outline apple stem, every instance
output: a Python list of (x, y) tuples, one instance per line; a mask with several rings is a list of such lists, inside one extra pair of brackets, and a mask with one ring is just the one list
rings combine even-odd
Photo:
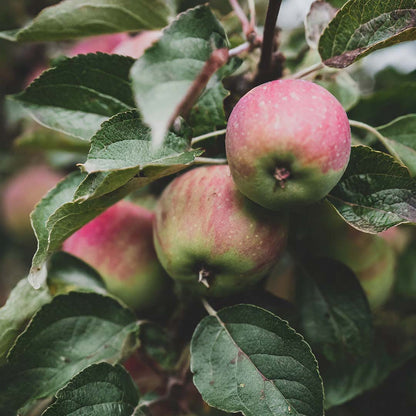
[(273, 55), (275, 46), (276, 24), (282, 1), (283, 0), (269, 0), (268, 8), (264, 28), (263, 37), (263, 41), (260, 60), (258, 66), (257, 83), (260, 84), (269, 81), (274, 78), (274, 74), (272, 74), (274, 65), (273, 64), (279, 61), (273, 62)]
[(399, 155), (395, 150), (389, 143), (387, 138), (382, 135), (377, 129), (365, 123), (353, 120), (349, 120), (350, 127), (354, 127), (362, 129), (367, 131), (373, 134), (383, 145), (393, 157), (398, 162), (403, 165), (403, 163), (400, 156)]
[(204, 141), (205, 139), (221, 135), (226, 133), (226, 129), (221, 129), (223, 130), (219, 130), (208, 133), (195, 137), (191, 139), (191, 146), (193, 146), (201, 141)]
[(205, 287), (210, 288), (210, 286), (209, 281), (212, 280), (213, 277), (211, 272), (204, 267), (202, 267), (199, 272), (198, 281), (198, 282), (203, 284)]
[(321, 62), (318, 63), (310, 66), (292, 75), (290, 75), (284, 78), (293, 79), (300, 79), (305, 77), (311, 74), (324, 68), (326, 66)]
[(211, 158), (199, 157), (195, 157), (194, 162), (196, 164), (213, 164), (217, 165), (221, 164), (225, 164), (227, 163), (227, 159), (225, 158)]
[(286, 180), (289, 179), (291, 175), (290, 171), (286, 168), (282, 167), (283, 168), (276, 168), (273, 176), (279, 183), (281, 188), (284, 189), (285, 187)]
[(182, 115), (185, 119), (195, 103), (203, 91), (214, 73), (228, 62), (229, 52), (227, 48), (220, 48), (213, 51), (200, 72), (190, 87), (185, 97), (177, 107), (171, 117), (170, 124), (173, 124), (178, 115)]

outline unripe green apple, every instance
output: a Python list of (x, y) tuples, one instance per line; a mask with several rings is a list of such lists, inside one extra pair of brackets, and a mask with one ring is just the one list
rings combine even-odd
[(269, 209), (278, 210), (298, 205), (307, 204), (320, 200), (337, 184), (347, 165), (350, 153), (351, 136), (348, 118), (341, 104), (324, 88), (311, 82), (300, 80), (277, 80), (256, 87), (243, 96), (234, 108), (228, 121), (226, 136), (226, 152), (232, 176), (239, 190), (251, 200)]
[(45, 165), (35, 165), (27, 168), (8, 180), (3, 189), (1, 201), (1, 211), (4, 223), (7, 229), (19, 239), (26, 239), (33, 236), (30, 220), (30, 214), (36, 205), (48, 191), (54, 187), (62, 178), (62, 176)]
[(121, 201), (108, 209), (103, 213), (88, 223), (66, 240), (63, 245), (63, 250), (81, 259), (96, 269), (101, 275), (106, 283), (109, 292), (117, 296), (132, 308), (143, 309), (158, 303), (167, 289), (169, 282), (162, 267), (159, 263), (154, 250), (152, 232), (154, 213), (146, 209), (127, 201)]
[(303, 244), (308, 252), (318, 256), (322, 256), (332, 258), (345, 264), (355, 273), (366, 294), (372, 309), (376, 309), (386, 302), (393, 287), (395, 278), (396, 256), (394, 249), (380, 236), (361, 232), (350, 226), (324, 201), (308, 208), (308, 217), (301, 226), (305, 233)]
[(252, 285), (264, 276), (279, 258), (286, 241), (286, 224), (284, 216), (268, 211), (246, 199), (237, 189), (231, 177), (228, 165), (201, 167), (191, 170), (177, 178), (164, 190), (157, 205), (154, 232), (155, 247), (160, 261), (170, 276), (202, 294), (213, 296), (223, 296), (240, 291)]

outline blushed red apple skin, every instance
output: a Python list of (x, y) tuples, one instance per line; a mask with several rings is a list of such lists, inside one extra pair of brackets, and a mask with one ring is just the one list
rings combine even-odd
[[(226, 136), (226, 152), (231, 172), (239, 190), (253, 201), (269, 209), (278, 210), (298, 205), (307, 204), (320, 200), (336, 185), (346, 168), (350, 156), (351, 136), (349, 123), (346, 113), (338, 100), (322, 87), (311, 82), (300, 80), (277, 80), (256, 87), (243, 96), (234, 108), (228, 121)], [(290, 176), (280, 181), (276, 179), (276, 169), (286, 169)]]
[(115, 34), (110, 34), (94, 36), (83, 39), (79, 41), (70, 48), (66, 55), (72, 57), (80, 54), (84, 54), (100, 52), (105, 53), (110, 53), (122, 42), (130, 38), (127, 33), (117, 33)]
[(154, 217), (154, 213), (146, 209), (127, 201), (121, 201), (111, 207), (84, 226), (65, 241), (63, 245), (63, 250), (81, 259), (96, 269), (102, 276), (107, 285), (108, 290), (134, 309), (143, 309), (158, 303), (167, 289), (169, 282), (163, 269), (157, 259), (153, 244), (152, 230)]
[(24, 169), (15, 176), (11, 177), (5, 185), (2, 193), (1, 202), (1, 212), (4, 224), (10, 232), (20, 239), (25, 239), (33, 236), (30, 220), (30, 214), (42, 197), (62, 179), (62, 175), (45, 165), (35, 165)]
[[(241, 291), (259, 281), (277, 261), (285, 245), (287, 232), (285, 217), (264, 209), (245, 198), (237, 189), (231, 177), (228, 165), (200, 167), (187, 172), (174, 180), (162, 193), (155, 210), (156, 215), (154, 231), (154, 241), (159, 260), (169, 275), (200, 294), (217, 297)], [(198, 282), (199, 272), (202, 268), (210, 273), (208, 289)]]

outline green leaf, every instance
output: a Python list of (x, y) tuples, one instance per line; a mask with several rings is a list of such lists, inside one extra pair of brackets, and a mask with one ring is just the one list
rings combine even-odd
[(135, 107), (130, 83), (128, 78), (130, 69), (134, 62), (132, 58), (121, 56), (98, 53), (96, 54), (80, 55), (70, 59), (65, 59), (56, 66), (45, 72), (37, 79), (23, 92), (12, 97), (20, 103), (36, 121), (45, 126), (50, 128), (88, 141), (98, 129), (103, 121), (116, 114)]
[(414, 0), (385, 0), (381, 1), (355, 0), (349, 0), (340, 10), (324, 31), (319, 41), (319, 52), (325, 64), (332, 67), (343, 68), (374, 51), (397, 43), (416, 39), (416, 8)]
[(398, 163), (390, 156), (384, 153), (373, 150), (365, 146), (353, 146), (349, 164), (342, 178), (336, 186), (327, 197), (343, 218), (353, 227), (364, 232), (377, 233), (399, 224), (409, 222), (416, 222), (416, 181), (410, 177), (407, 169)]
[(189, 118), (189, 123), (193, 128), (194, 136), (201, 135), (212, 131), (216, 129), (225, 127), (226, 123), (225, 113), (223, 103), (225, 98), (229, 95), (229, 91), (225, 89), (222, 83), (223, 79), (231, 75), (241, 65), (242, 61), (238, 58), (234, 58), (226, 65), (218, 70), (210, 80), (207, 85), (206, 89), (192, 109)]
[(167, 131), (183, 101), (186, 100), (188, 91), (215, 49), (226, 48), (228, 45), (224, 29), (207, 6), (200, 6), (183, 13), (165, 30), (159, 42), (149, 49), (145, 53), (132, 67), (131, 75), (135, 97), (146, 124), (151, 127), (153, 140), (155, 147), (160, 146)]
[(0, 37), (14, 41), (53, 41), (70, 39), (102, 34), (141, 30), (146, 29), (159, 29), (166, 25), (170, 12), (165, 0), (154, 0), (150, 3), (145, 0), (65, 0), (56, 5), (46, 8), (33, 20), (24, 27), (16, 30), (1, 32)]
[(323, 31), (328, 24), (333, 18), (338, 10), (327, 2), (318, 0), (313, 2), (307, 15), (305, 19), (305, 33), (307, 42), (310, 48), (317, 49), (318, 47), (319, 40)]
[(139, 394), (136, 386), (130, 376), (123, 367), (118, 365), (114, 366), (106, 363), (101, 363), (92, 365), (78, 374), (62, 389), (56, 395), (56, 401), (43, 414), (43, 416), (80, 416), (88, 414), (90, 416), (132, 416), (139, 401)]
[(352, 271), (341, 263), (328, 259), (320, 258), (301, 263), (300, 272), (300, 280), (297, 287), (301, 321), (301, 331), (314, 350), (322, 352), (328, 360), (335, 361), (339, 358), (344, 358), (348, 354), (355, 358), (369, 353), (373, 344), (373, 335), (372, 316), (366, 296), (359, 282)]
[(61, 244), (73, 233), (112, 205), (125, 197), (131, 192), (160, 178), (183, 170), (203, 151), (189, 148), (189, 140), (169, 132), (165, 144), (157, 150), (151, 149), (150, 130), (143, 123), (137, 112), (127, 112), (118, 115), (102, 125), (102, 127), (92, 139), (90, 152), (86, 163), (82, 166), (89, 174), (77, 172), (71, 174), (51, 191), (37, 206), (32, 215), (32, 222), (38, 242), (38, 249), (33, 260), (30, 280), (37, 287), (43, 280), (43, 264), (51, 253), (60, 248)]
[(74, 172), (61, 182), (44, 197), (36, 207), (31, 216), (32, 224), (38, 243), (38, 247), (33, 259), (31, 273), (29, 276), (31, 282), (35, 287), (39, 287), (45, 277), (45, 273), (44, 264), (50, 254), (59, 249), (62, 243), (73, 233), (101, 213), (107, 208), (122, 199), (132, 191), (136, 185), (128, 183), (112, 192), (105, 194), (98, 198), (81, 200), (74, 199), (77, 190), (84, 180), (88, 179), (87, 175), (79, 172)]
[(378, 127), (377, 129), (387, 140), (389, 144), (399, 156), (404, 165), (406, 165), (413, 176), (416, 176), (416, 114), (411, 114), (396, 119), (388, 124)]
[(410, 114), (415, 112), (416, 104), (416, 73), (412, 76), (415, 80), (411, 81), (393, 80), (393, 85), (383, 89), (378, 90), (368, 97), (362, 97), (359, 103), (349, 111), (349, 118), (355, 120), (361, 121), (372, 126), (379, 126), (393, 120), (398, 117)]
[(339, 71), (335, 73), (322, 73), (322, 79), (316, 80), (314, 81), (319, 85), (320, 85), (326, 89), (336, 97), (346, 111), (350, 110), (353, 107), (357, 104), (361, 97), (361, 93), (358, 85), (351, 77), (347, 72), (343, 71)]
[(5, 304), (0, 310), (0, 365), (4, 364), (7, 354), (21, 331), (23, 330), (24, 326), (41, 306), (51, 301), (52, 298), (47, 287), (43, 287), (37, 290), (32, 287), (26, 278), (19, 282), (11, 292)]
[(145, 322), (141, 327), (140, 337), (141, 347), (146, 353), (150, 357), (164, 369), (169, 370), (173, 370), (179, 359), (173, 340), (166, 330), (157, 324)]
[(72, 292), (67, 295), (59, 295), (37, 313), (25, 331), (18, 339), (8, 357), (9, 363), (0, 369), (0, 412), (1, 416), (16, 415), (17, 410), (24, 405), (36, 399), (50, 396), (65, 385), (73, 376), (90, 365), (102, 361), (117, 362), (128, 356), (137, 345), (139, 328), (133, 313), (111, 298), (92, 293), (82, 293)]
[(308, 345), (287, 323), (266, 310), (251, 305), (239, 305), (221, 310), (218, 314), (204, 318), (198, 326), (193, 336), (191, 346), (191, 370), (194, 374), (194, 382), (204, 399), (209, 405), (231, 413), (242, 412), (245, 416), (310, 415), (323, 416), (323, 391), (316, 361)]
[(19, 148), (27, 149), (44, 150), (49, 151), (54, 150), (78, 153), (87, 153), (89, 149), (89, 144), (87, 141), (53, 130), (39, 126), (36, 126), (25, 131), (15, 139), (14, 144)]
[(52, 293), (65, 293), (72, 290), (83, 291), (91, 291), (103, 294), (106, 294), (106, 287), (104, 282), (98, 272), (90, 266), (81, 260), (65, 252), (56, 252), (51, 257), (48, 266), (47, 282)]
[(145, 126), (139, 114), (135, 111), (117, 115), (103, 125), (91, 141), (91, 146), (87, 161), (82, 165), (82, 169), (90, 173), (112, 171), (123, 171), (131, 177), (137, 176), (149, 178), (165, 176), (164, 170), (172, 173), (182, 169), (187, 165), (194, 161), (195, 157), (201, 154), (201, 150), (191, 150), (187, 139), (169, 133), (163, 146), (153, 150), (151, 143), (151, 133), (149, 128)]
[(325, 407), (326, 409), (339, 405), (348, 401), (368, 390), (372, 389), (382, 383), (394, 367), (391, 359), (386, 352), (379, 339), (370, 354), (355, 361), (348, 360), (340, 361), (333, 363), (322, 369), (322, 376), (324, 380), (325, 396)]

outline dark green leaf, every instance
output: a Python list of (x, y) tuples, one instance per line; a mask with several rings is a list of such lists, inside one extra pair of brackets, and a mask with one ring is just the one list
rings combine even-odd
[(352, 271), (343, 264), (333, 260), (321, 258), (303, 262), (300, 268), (300, 279), (297, 285), (301, 322), (302, 333), (315, 351), (321, 352), (331, 361), (335, 361), (339, 358), (344, 358), (347, 354), (356, 357), (368, 354), (373, 344), (373, 335), (372, 316), (366, 296), (359, 282)]
[(0, 366), (4, 363), (7, 355), (16, 338), (23, 329), (24, 326), (41, 306), (51, 301), (52, 297), (49, 292), (48, 288), (44, 287), (36, 290), (32, 287), (27, 279), (23, 279), (15, 287), (10, 294), (5, 305), (0, 310)]
[(57, 296), (52, 302), (43, 306), (20, 337), (8, 356), (9, 363), (0, 369), (0, 414), (5, 416), (16, 415), (16, 411), (25, 404), (39, 398), (48, 397), (64, 386), (73, 376), (90, 365), (102, 361), (117, 362), (128, 356), (137, 345), (139, 328), (133, 313), (111, 298), (92, 293), (83, 293), (71, 292), (70, 294)]
[(45, 126), (82, 139), (87, 140), (98, 130), (102, 122), (114, 115), (135, 107), (130, 83), (128, 79), (130, 68), (134, 62), (132, 58), (121, 56), (98, 53), (96, 54), (80, 55), (70, 59), (64, 59), (55, 67), (45, 72), (24, 91), (14, 97), (30, 114), (37, 121)]
[(163, 368), (169, 370), (173, 370), (179, 358), (174, 345), (173, 341), (164, 328), (152, 323), (144, 323), (141, 328), (140, 337), (141, 345), (145, 352)]
[(54, 6), (46, 8), (33, 20), (21, 29), (1, 32), (0, 37), (15, 41), (52, 41), (70, 39), (102, 34), (162, 28), (167, 24), (167, 19), (170, 13), (165, 0), (154, 0), (150, 3), (145, 0), (65, 0)]
[(416, 176), (416, 114), (411, 114), (399, 118), (383, 126), (376, 128), (387, 140), (389, 144), (399, 156), (404, 165), (406, 165), (413, 176)]
[(328, 408), (339, 405), (348, 401), (368, 390), (378, 386), (389, 374), (393, 367), (391, 359), (386, 353), (384, 348), (381, 344), (381, 339), (380, 342), (376, 344), (370, 354), (355, 361), (347, 360), (339, 361), (335, 364), (333, 363), (322, 369), (322, 376), (324, 380), (325, 398), (325, 408)]
[(323, 415), (323, 391), (316, 361), (309, 347), (299, 335), (284, 321), (266, 310), (251, 305), (239, 305), (221, 310), (217, 315), (204, 318), (195, 331), (191, 345), (191, 370), (194, 374), (194, 382), (206, 402), (212, 406), (228, 412), (242, 412), (245, 416), (306, 415)]
[(78, 290), (93, 291), (99, 293), (106, 294), (106, 289), (105, 284), (96, 270), (81, 260), (65, 252), (56, 252), (51, 257), (48, 266), (47, 283), (53, 293), (65, 293), (71, 290)]
[(168, 129), (194, 81), (215, 49), (227, 47), (227, 39), (223, 28), (207, 6), (201, 6), (183, 13), (165, 30), (162, 37), (156, 45), (149, 49), (145, 53), (132, 67), (131, 74), (136, 101), (144, 118), (145, 123), (151, 127), (153, 140), (156, 148), (160, 146)]
[(414, 0), (387, 0), (370, 2), (366, 0), (349, 0), (342, 8), (328, 26), (321, 36), (319, 44), (319, 51), (325, 64), (332, 67), (343, 68), (374, 51), (397, 43), (416, 39), (416, 6)]
[(416, 104), (416, 77), (414, 74), (415, 81), (409, 81), (405, 82), (398, 79), (392, 81), (393, 85), (387, 88), (378, 90), (368, 97), (362, 97), (359, 103), (349, 111), (349, 118), (361, 121), (373, 126), (379, 126), (391, 121), (400, 116), (408, 115), (415, 112)]
[(62, 389), (57, 393), (55, 403), (44, 412), (42, 416), (80, 416), (88, 414), (90, 416), (133, 416), (139, 401), (139, 394), (137, 388), (129, 375), (124, 368), (118, 365), (112, 366), (106, 363), (101, 363), (92, 365), (78, 374)]
[(345, 173), (339, 182), (327, 197), (337, 210), (350, 225), (364, 232), (377, 233), (399, 224), (409, 222), (416, 222), (416, 181), (410, 177), (407, 169), (398, 163), (390, 156), (384, 153), (373, 150), (365, 146), (353, 146), (350, 161)]

